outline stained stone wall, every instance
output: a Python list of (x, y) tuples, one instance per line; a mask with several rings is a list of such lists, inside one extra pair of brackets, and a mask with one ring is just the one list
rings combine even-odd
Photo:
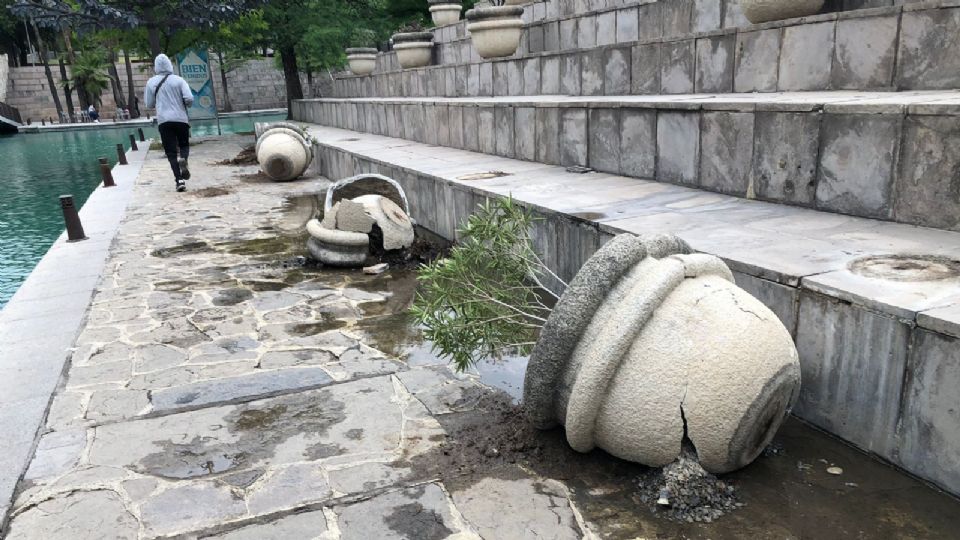
[(572, 102), (560, 97), (550, 99), (478, 100), (305, 100), (296, 103), (295, 117), (324, 125), (547, 164), (587, 166), (597, 171), (659, 180), (728, 194), (845, 214), (960, 231), (960, 201), (953, 195), (957, 184), (953, 172), (960, 162), (960, 118), (952, 106), (932, 103), (911, 105), (824, 105), (811, 102), (781, 102), (765, 109), (750, 100), (708, 102), (623, 100), (594, 103)]
[[(719, 0), (683, 4), (680, 0), (660, 0), (588, 15), (548, 17), (547, 3), (531, 4), (525, 13), (528, 23), (519, 50), (513, 57), (492, 62), (481, 62), (462, 23), (436, 29), (433, 66), (401, 71), (394, 52), (379, 54), (374, 75), (359, 77), (340, 73), (334, 91), (335, 97), (536, 95), (541, 94), (588, 95), (663, 94), (888, 89), (892, 90), (957, 88), (960, 84), (960, 8), (946, 0), (929, 1), (825, 14), (752, 26), (740, 16), (722, 19), (716, 14)], [(678, 9), (683, 5), (697, 7), (694, 11)]]
[[(286, 90), (282, 71), (276, 68), (273, 58), (251, 60), (226, 75), (233, 110), (249, 110), (286, 107)], [(9, 105), (18, 108), (24, 121), (30, 118), (37, 123), (42, 118), (56, 118), (57, 114), (43, 67), (39, 66), (11, 68), (9, 80), (3, 87), (6, 91)], [(153, 74), (153, 63), (133, 63), (133, 75), (137, 98), (142, 101), (145, 83)], [(112, 92), (108, 90), (102, 94), (101, 115), (111, 119), (117, 111)], [(212, 58), (211, 65), (214, 87), (218, 99), (223, 100), (223, 90), (218, 63)], [(67, 105), (60, 83), (59, 67), (52, 64), (53, 75), (62, 104)], [(117, 68), (126, 97), (126, 69), (123, 63), (118, 63)], [(79, 101), (73, 91), (74, 106), (79, 108)], [(305, 77), (303, 77), (304, 91), (308, 91)], [(141, 111), (146, 113), (141, 102)], [(67, 71), (69, 77), (70, 71), (69, 65)]]

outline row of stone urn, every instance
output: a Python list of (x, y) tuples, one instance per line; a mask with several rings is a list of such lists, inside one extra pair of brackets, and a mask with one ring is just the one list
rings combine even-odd
[[(519, 46), (523, 25), (522, 17), (524, 0), (505, 0), (504, 5), (473, 8), (465, 14), (469, 22), (467, 29), (478, 53), (483, 59), (499, 58), (513, 55)], [(739, 0), (746, 19), (755, 24), (816, 14), (823, 6), (825, 0)], [(392, 38), (399, 63), (403, 69), (424, 67), (430, 64), (434, 35), (430, 32), (395, 33)], [(351, 73), (361, 76), (368, 75), (374, 71), (377, 52), (376, 48), (347, 48), (346, 52)], [(462, 5), (448, 0), (428, 0), (434, 25), (442, 26), (459, 22)]]

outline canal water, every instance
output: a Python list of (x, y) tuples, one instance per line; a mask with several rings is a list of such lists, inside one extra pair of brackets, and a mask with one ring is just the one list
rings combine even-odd
[[(137, 130), (132, 127), (115, 127), (105, 123), (102, 129), (90, 130), (36, 133), (0, 136), (0, 310), (4, 306), (63, 230), (63, 225), (58, 196), (72, 193), (78, 206), (82, 205), (100, 181), (97, 157), (106, 156), (113, 165), (117, 161), (115, 146), (122, 141), (129, 146), (128, 136)], [(220, 118), (223, 134), (252, 132), (254, 122), (283, 120), (284, 114), (271, 114)], [(192, 131), (194, 137), (217, 135), (216, 121), (194, 121)], [(158, 138), (156, 127), (143, 128), (147, 137)]]

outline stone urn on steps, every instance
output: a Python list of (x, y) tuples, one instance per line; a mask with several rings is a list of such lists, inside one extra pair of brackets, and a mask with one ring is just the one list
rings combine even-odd
[(429, 8), (434, 25), (439, 26), (443, 26), (453, 24), (460, 20), (462, 5), (459, 1), (451, 0), (429, 0), (430, 8)]
[(474, 46), (481, 57), (485, 59), (505, 57), (513, 55), (519, 46), (523, 28), (522, 14), (524, 8), (520, 6), (505, 5), (470, 9), (466, 15), (468, 22), (467, 28)]
[(728, 266), (715, 256), (694, 253), (684, 241), (672, 235), (635, 236), (623, 234), (610, 241), (592, 256), (570, 283), (543, 328), (526, 371), (524, 389), (525, 410), (530, 421), (541, 430), (564, 424), (568, 442), (576, 451), (587, 452), (599, 447), (618, 457), (655, 467), (664, 466), (679, 458), (685, 439), (692, 443), (702, 466), (712, 473), (726, 473), (751, 463), (768, 445), (798, 397), (800, 386), (800, 363), (791, 335), (773, 312), (735, 284)]
[(393, 47), (396, 52), (398, 60), (402, 68), (406, 69), (424, 67), (430, 65), (432, 58), (433, 36), (432, 32), (406, 32), (394, 34), (392, 38), (394, 43)]
[(347, 48), (346, 51), (350, 71), (355, 75), (364, 76), (371, 74), (375, 69), (377, 53), (377, 48)]
[(823, 6), (825, 0), (739, 0), (744, 15), (751, 23), (756, 24), (773, 21), (815, 15)]

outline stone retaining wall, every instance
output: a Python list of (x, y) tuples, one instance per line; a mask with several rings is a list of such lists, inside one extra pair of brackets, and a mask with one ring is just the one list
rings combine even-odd
[(863, 89), (910, 90), (954, 88), (960, 86), (960, 38), (960, 7), (940, 1), (829, 14), (756, 25), (737, 20), (726, 26), (713, 16), (707, 30), (692, 19), (681, 24), (660, 12), (678, 3), (665, 1), (589, 15), (528, 24), (518, 53), (508, 59), (481, 63), (462, 23), (437, 29), (434, 66), (401, 71), (394, 52), (381, 53), (373, 76), (338, 75), (334, 97), (434, 96), (476, 96), (558, 94), (573, 95), (674, 94), (717, 92), (759, 92)]
[(7, 90), (7, 83), (9, 75), (9, 71), (8, 58), (6, 54), (0, 54), (0, 102), (5, 102)]
[(960, 145), (960, 122), (953, 105), (914, 104), (828, 104), (804, 101), (765, 103), (745, 99), (725, 101), (657, 100), (589, 101), (558, 97), (550, 99), (396, 100), (309, 100), (295, 102), (294, 117), (324, 125), (552, 165), (587, 166), (598, 171), (680, 184), (747, 198), (815, 208), (819, 210), (960, 231), (960, 201), (949, 196), (957, 160), (939, 150), (944, 145)]
[[(276, 68), (272, 57), (249, 61), (239, 68), (227, 74), (232, 109), (237, 111), (286, 107), (286, 90), (282, 71)], [(34, 122), (49, 118), (56, 119), (57, 113), (50, 92), (43, 66), (11, 68), (9, 80), (5, 87), (9, 105), (18, 108), (25, 123), (29, 117)], [(134, 63), (132, 67), (137, 99), (142, 101), (145, 83), (153, 74), (152, 63)], [(112, 119), (117, 112), (112, 91), (108, 89), (101, 95), (102, 105), (98, 107), (104, 119)], [(219, 100), (224, 98), (218, 62), (212, 60), (211, 67), (215, 91)], [(62, 88), (59, 67), (55, 64), (50, 65), (62, 104), (66, 108), (66, 102)], [(127, 94), (126, 69), (123, 63), (118, 63), (117, 67), (126, 100)], [(80, 106), (76, 93), (72, 91), (75, 108)], [(140, 106), (142, 114), (146, 112), (141, 101)], [(68, 76), (71, 69), (67, 66)], [(5, 67), (6, 63), (0, 62)]]

